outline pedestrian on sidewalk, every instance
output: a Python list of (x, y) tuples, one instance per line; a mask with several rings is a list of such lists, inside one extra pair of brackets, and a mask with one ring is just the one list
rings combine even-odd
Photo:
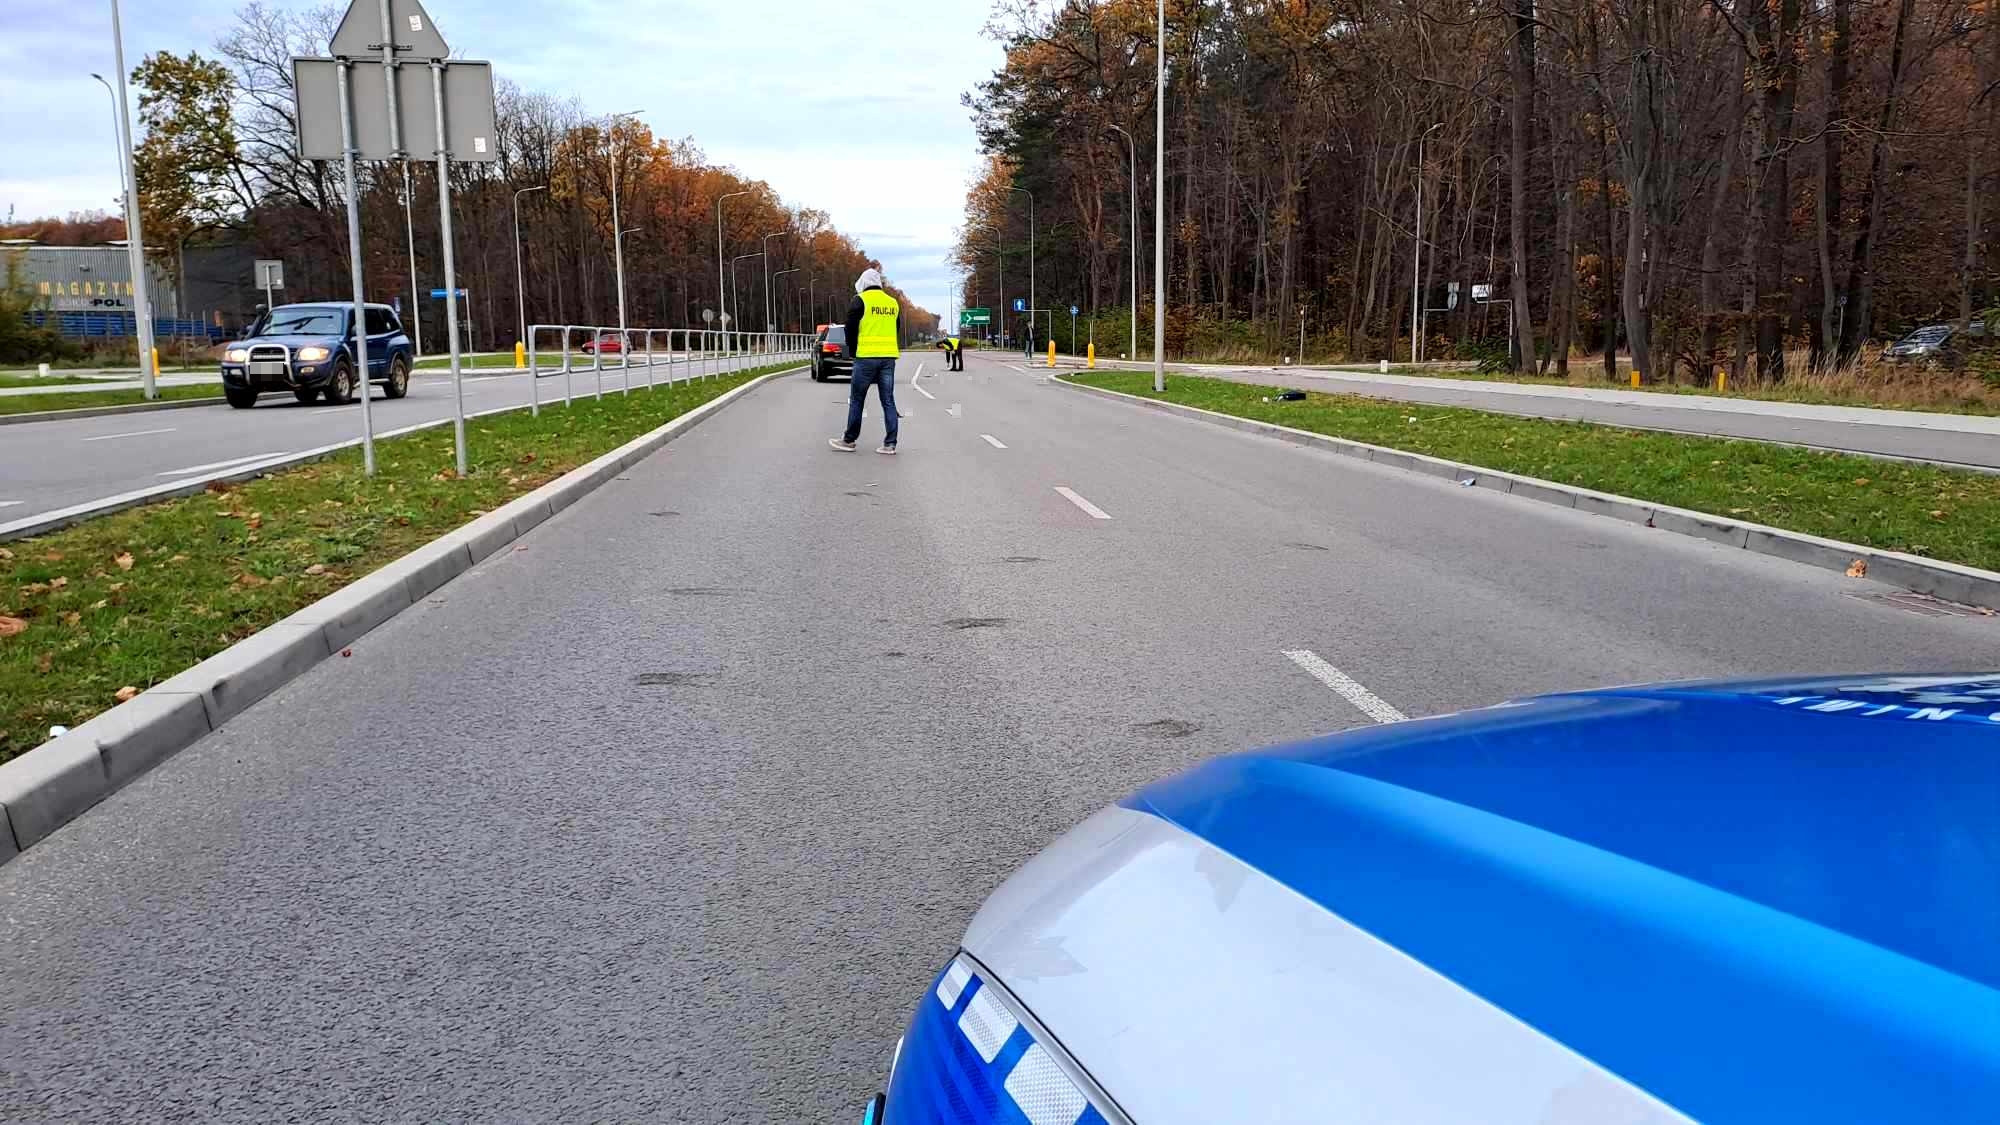
[(876, 452), (887, 455), (896, 454), (899, 431), (899, 418), (893, 391), (896, 361), (900, 354), (900, 304), (887, 292), (878, 269), (871, 267), (863, 271), (855, 284), (856, 295), (850, 305), (844, 322), (853, 360), (847, 425), (843, 436), (829, 440), (834, 450), (854, 452), (860, 433), (868, 391), (871, 386), (877, 387), (885, 424), (885, 439)]

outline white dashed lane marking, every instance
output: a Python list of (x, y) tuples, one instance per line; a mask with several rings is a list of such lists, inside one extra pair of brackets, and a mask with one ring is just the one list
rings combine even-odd
[(160, 428), (147, 430), (95, 436), (81, 439), (85, 442), (93, 442), (176, 432), (176, 428)]
[[(183, 476), (245, 464), (270, 458), (287, 456), (286, 452), (268, 452), (249, 456), (162, 472), (156, 475), (163, 477)], [(385, 433), (377, 437), (391, 436)]]
[(1105, 520), (1112, 519), (1110, 515), (1071, 489), (1065, 486), (1055, 486), (1054, 490), (1094, 519)]
[(1005, 449), (1008, 447), (991, 434), (981, 434), (980, 437), (994, 448), (999, 449)]
[(1358, 682), (1311, 651), (1302, 649), (1284, 651), (1283, 655), (1378, 723), (1390, 723), (1404, 721), (1406, 716)]

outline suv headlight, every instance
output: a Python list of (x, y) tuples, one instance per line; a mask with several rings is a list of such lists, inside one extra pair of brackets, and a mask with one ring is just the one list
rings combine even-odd
[(228, 362), (237, 363), (247, 362), (249, 353), (248, 348), (231, 348), (226, 350), (224, 359)]
[(326, 359), (329, 354), (328, 348), (316, 346), (309, 346), (299, 349), (295, 354), (295, 359), (306, 362), (314, 362)]

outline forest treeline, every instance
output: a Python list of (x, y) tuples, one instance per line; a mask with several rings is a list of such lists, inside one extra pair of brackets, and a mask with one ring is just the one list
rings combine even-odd
[[(1356, 359), (1409, 356), (1413, 304), (1432, 358), (1509, 348), (1521, 366), (1567, 373), (1575, 356), (1613, 367), (1622, 352), (1645, 379), (1707, 378), (1720, 367), (1775, 382), (1789, 370), (1847, 362), (1884, 337), (1928, 322), (1976, 323), (2000, 298), (2000, 257), (1992, 233), (2000, 200), (2000, 0), (1407, 0), (1168, 0), (1165, 33), (1169, 354), (1184, 355), (1244, 346), (1270, 354), (1293, 351), (1303, 327), (1310, 351)], [(1142, 323), (1151, 315), (1156, 25), (1154, 0), (997, 0), (988, 30), (1006, 44), (1006, 65), (966, 97), (989, 161), (969, 193), (957, 256), (970, 296), (1026, 292), (1031, 192), (1039, 290), (1099, 311), (1129, 304), (1130, 163), (1136, 156)], [(1415, 273), (1421, 190), (1422, 275)]]

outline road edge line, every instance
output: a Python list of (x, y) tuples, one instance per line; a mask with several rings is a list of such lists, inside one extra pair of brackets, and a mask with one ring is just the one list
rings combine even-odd
[(13, 859), (159, 763), (180, 752), (315, 665), (345, 650), (352, 642), (424, 598), (761, 385), (804, 369), (795, 366), (760, 376), (427, 543), (60, 736), (0, 764), (0, 865)]
[(1953, 602), (2000, 611), (2000, 573), (1763, 525), (1361, 442), (1057, 379), (1056, 383), (1084, 392), (1242, 431), (1324, 449), (1387, 467), (1504, 492), (1527, 499), (1701, 539), (1822, 569), (1845, 571), (1857, 560), (1866, 562), (1868, 578)]

